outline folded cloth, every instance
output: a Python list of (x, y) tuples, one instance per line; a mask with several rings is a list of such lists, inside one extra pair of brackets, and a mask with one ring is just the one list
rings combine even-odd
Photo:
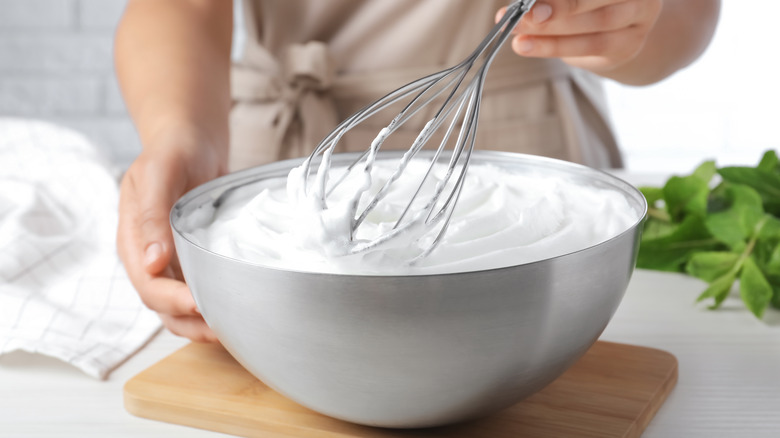
[(118, 217), (118, 192), (116, 175), (90, 142), (75, 132), (46, 123), (0, 118), (0, 354), (20, 350), (52, 356), (72, 364), (94, 377), (104, 379), (108, 373), (144, 345), (160, 328), (160, 321), (156, 314), (144, 307), (129, 281), (116, 253), (115, 235)]

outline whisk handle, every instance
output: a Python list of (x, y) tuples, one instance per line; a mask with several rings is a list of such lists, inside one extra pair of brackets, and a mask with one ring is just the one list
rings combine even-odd
[(529, 11), (536, 1), (537, 0), (515, 0), (510, 3), (515, 4), (519, 4), (523, 12), (525, 12)]
[(535, 0), (515, 0), (507, 8), (506, 12), (493, 29), (467, 60), (473, 62), (474, 59), (487, 49), (488, 51), (487, 60), (483, 69), (487, 69), (498, 50), (511, 36), (512, 31), (523, 17), (537, 1)]
[(534, 4), (535, 4), (536, 0), (517, 0), (512, 2), (507, 10), (507, 15), (511, 15), (508, 17), (507, 24), (510, 25), (510, 29), (515, 27), (524, 14), (529, 11)]

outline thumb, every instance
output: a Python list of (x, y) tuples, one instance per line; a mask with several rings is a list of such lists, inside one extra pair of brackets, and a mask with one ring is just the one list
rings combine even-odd
[(507, 9), (506, 5), (498, 10), (494, 18), (496, 23), (498, 23), (505, 14)]
[(174, 177), (173, 172), (169, 169), (156, 169), (156, 164), (150, 164), (143, 173), (141, 181), (136, 181), (138, 208), (136, 228), (138, 233), (139, 250), (141, 251), (141, 260), (147, 273), (154, 275), (160, 273), (169, 265), (174, 252), (173, 239), (169, 221), (170, 210), (179, 195), (172, 189), (177, 185), (172, 181)]

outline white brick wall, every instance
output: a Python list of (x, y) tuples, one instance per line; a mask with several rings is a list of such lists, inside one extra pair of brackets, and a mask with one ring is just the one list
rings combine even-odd
[(3, 12), (0, 16), (0, 26), (3, 30), (10, 29), (16, 30), (41, 29), (49, 30), (53, 29), (64, 30), (72, 27), (75, 22), (76, 12), (76, 0), (0, 0), (0, 8)]
[(99, 29), (113, 31), (118, 19), (121, 15), (127, 0), (78, 0), (79, 4), (78, 12), (79, 22), (82, 28), (87, 29)]
[(54, 76), (50, 77), (17, 77), (9, 75), (0, 80), (0, 113), (5, 114), (33, 117), (40, 116), (62, 116), (75, 115), (81, 117), (100, 114), (102, 110), (101, 93), (102, 82), (96, 78), (85, 78), (80, 76), (72, 78)]
[(41, 74), (103, 73), (110, 72), (112, 65), (112, 30), (88, 33), (75, 28), (56, 32), (39, 30), (29, 35), (27, 30), (10, 30), (0, 31), (0, 73)]
[(126, 111), (114, 76), (112, 47), (113, 33), (127, 0), (0, 0), (0, 116), (14, 116), (49, 120), (81, 131), (94, 141), (116, 163), (126, 168), (140, 150), (140, 142)]

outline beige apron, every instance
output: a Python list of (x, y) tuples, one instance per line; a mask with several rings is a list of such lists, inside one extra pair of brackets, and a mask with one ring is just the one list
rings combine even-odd
[[(231, 136), (230, 167), (235, 170), (282, 159), (304, 156), (339, 122), (360, 108), (405, 83), (455, 64), (471, 52), (493, 25), (495, 12), (507, 1), (437, 0), (242, 0), (241, 6), (246, 32), (246, 43), (240, 58), (234, 62), (231, 77), (234, 105), (230, 116)], [(621, 158), (606, 115), (606, 106), (599, 79), (589, 73), (568, 67), (558, 60), (523, 58), (514, 54), (507, 43), (495, 60), (488, 75), (481, 108), (476, 148), (520, 152), (554, 157), (597, 167), (621, 167)], [(340, 145), (341, 150), (363, 151), (390, 119), (377, 116), (356, 128)], [(427, 119), (406, 123), (388, 147), (408, 147)], [(389, 108), (386, 113), (391, 117), (399, 108)]]

